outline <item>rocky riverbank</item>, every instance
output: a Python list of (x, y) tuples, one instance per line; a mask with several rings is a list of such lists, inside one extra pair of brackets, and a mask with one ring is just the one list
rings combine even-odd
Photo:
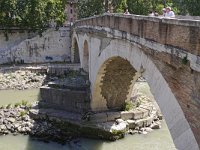
[(51, 140), (54, 141), (61, 143), (64, 143), (70, 140), (77, 135), (75, 135), (75, 132), (71, 132), (70, 129), (64, 131), (60, 128), (58, 127), (58, 123), (51, 121), (46, 118), (40, 118), (36, 120), (30, 117), (30, 109), (33, 107), (30, 105), (26, 105), (18, 104), (14, 106), (9, 105), (0, 108), (0, 135), (12, 134), (16, 136), (17, 135), (19, 134), (30, 135), (40, 140), (47, 142)]
[(143, 96), (144, 97), (139, 97), (137, 101), (140, 100), (140, 104), (135, 108), (128, 111), (109, 112), (93, 113), (80, 114), (67, 112), (65, 111), (50, 109), (39, 109), (37, 104), (31, 105), (27, 104), (27, 102), (23, 101), (21, 103), (17, 103), (13, 106), (9, 105), (0, 108), (0, 135), (12, 134), (14, 135), (21, 134), (30, 135), (38, 139), (46, 142), (51, 141), (55, 141), (63, 144), (73, 139), (81, 136), (95, 138), (99, 138), (109, 140), (116, 140), (122, 138), (127, 134), (146, 134), (156, 129), (161, 129), (161, 124), (162, 116), (152, 104), (150, 103), (148, 98)]
[(0, 73), (0, 90), (15, 89), (21, 90), (28, 89), (38, 88), (42, 86), (46, 78), (46, 76), (45, 74), (35, 73), (28, 70), (25, 71), (19, 70), (16, 71), (4, 73)]

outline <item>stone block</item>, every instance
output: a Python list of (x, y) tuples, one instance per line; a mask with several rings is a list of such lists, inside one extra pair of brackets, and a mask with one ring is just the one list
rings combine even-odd
[(130, 129), (133, 129), (137, 126), (136, 125), (134, 120), (127, 120), (127, 122), (129, 126)]
[(117, 119), (116, 122), (118, 124), (124, 122), (124, 120), (122, 119)]
[(143, 118), (143, 112), (139, 110), (134, 110), (133, 113), (133, 119), (135, 119), (135, 120)]
[(102, 122), (107, 122), (107, 114), (105, 113), (97, 113), (95, 114), (94, 114), (90, 116), (90, 120), (88, 121), (97, 123)]
[(119, 118), (120, 118), (120, 112), (107, 112), (107, 121), (113, 121)]
[(142, 118), (145, 118), (149, 116), (149, 110), (147, 109), (141, 108), (137, 109), (142, 112)]
[(133, 112), (129, 111), (122, 111), (121, 114), (121, 118), (124, 120), (132, 119), (133, 117)]
[(149, 105), (143, 105), (139, 107), (147, 110), (150, 112), (153, 110), (153, 107), (150, 103)]
[(146, 121), (145, 119), (138, 119), (140, 120), (136, 120), (135, 123), (136, 127), (144, 127), (144, 125)]
[(146, 125), (144, 126), (150, 126), (152, 123), (154, 118), (152, 117), (154, 116), (149, 116), (151, 117), (147, 117), (146, 120)]

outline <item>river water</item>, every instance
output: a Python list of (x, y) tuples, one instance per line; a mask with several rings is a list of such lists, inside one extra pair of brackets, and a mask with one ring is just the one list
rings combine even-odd
[[(76, 139), (70, 142), (65, 145), (61, 145), (53, 142), (47, 143), (46, 143), (39, 141), (33, 139), (28, 136), (21, 135), (13, 136), (12, 135), (0, 136), (0, 150), (175, 150), (175, 147), (168, 129), (166, 124), (163, 120), (162, 124), (162, 128), (158, 130), (155, 130), (150, 133), (146, 135), (141, 135), (137, 134), (133, 135), (128, 135), (123, 139), (114, 142), (110, 142), (101, 140), (88, 139), (84, 138)], [(5, 90), (7, 91), (1, 90), (0, 93), (0, 106), (6, 104), (13, 103), (13, 104), (22, 100), (34, 101), (39, 99), (39, 90), (37, 89), (34, 89), (30, 90), (19, 91), (11, 90)]]

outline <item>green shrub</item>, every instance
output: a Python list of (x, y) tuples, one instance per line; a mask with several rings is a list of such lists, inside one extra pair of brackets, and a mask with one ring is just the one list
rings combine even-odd
[(25, 116), (28, 112), (29, 111), (21, 111), (20, 113), (20, 117), (21, 117)]
[(21, 105), (21, 103), (19, 102), (15, 103), (14, 106), (15, 108)]
[(123, 110), (128, 111), (134, 108), (134, 106), (132, 102), (130, 101), (128, 101), (124, 103)]
[(28, 102), (29, 101), (23, 100), (21, 102), (22, 105), (27, 106)]
[(187, 56), (186, 55), (183, 59), (182, 57), (182, 64), (186, 65), (188, 62)]
[(9, 104), (6, 106), (6, 109), (10, 109), (12, 106), (13, 105)]

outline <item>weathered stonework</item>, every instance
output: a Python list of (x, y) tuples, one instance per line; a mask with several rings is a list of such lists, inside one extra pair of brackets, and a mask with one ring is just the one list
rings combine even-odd
[[(200, 87), (200, 62), (199, 64), (200, 45), (199, 41), (200, 35), (200, 21), (183, 20), (158, 18), (141, 16), (123, 16), (110, 14), (108, 15), (94, 17), (80, 21), (75, 24), (74, 38), (76, 38), (79, 47), (80, 57), (83, 57), (82, 48), (82, 41), (88, 40), (89, 47), (89, 62), (90, 70), (89, 74), (91, 83), (92, 97), (91, 107), (95, 111), (105, 110), (109, 96), (105, 96), (106, 94), (109, 88), (105, 89), (107, 87), (113, 87), (113, 84), (121, 85), (122, 81), (118, 80), (109, 68), (109, 60), (113, 60), (110, 58), (120, 57), (123, 61), (127, 60), (130, 64), (137, 72), (144, 71), (143, 74), (150, 86), (151, 91), (155, 98), (163, 113), (175, 144), (180, 150), (199, 149), (200, 141), (199, 135), (200, 135), (199, 119), (200, 101), (199, 93)], [(121, 88), (117, 88), (118, 92), (126, 95), (129, 92), (124, 92)], [(115, 66), (120, 65), (122, 64), (116, 62)], [(113, 74), (113, 78), (107, 78)], [(107, 80), (115, 82), (109, 83)], [(110, 97), (114, 96), (113, 92)], [(107, 84), (103, 83), (107, 81)]]
[(18, 33), (21, 31), (17, 31), (11, 30), (12, 34), (10, 33), (9, 32), (7, 41), (3, 36), (5, 35), (0, 33), (0, 64), (13, 63), (35, 63), (56, 62), (68, 62), (71, 60), (70, 55), (71, 42), (70, 37), (70, 31), (69, 27), (64, 27), (66, 28), (61, 28), (59, 29), (60, 30), (50, 29), (46, 31), (40, 36), (37, 34), (32, 33), (28, 33), (28, 30), (23, 33)]

